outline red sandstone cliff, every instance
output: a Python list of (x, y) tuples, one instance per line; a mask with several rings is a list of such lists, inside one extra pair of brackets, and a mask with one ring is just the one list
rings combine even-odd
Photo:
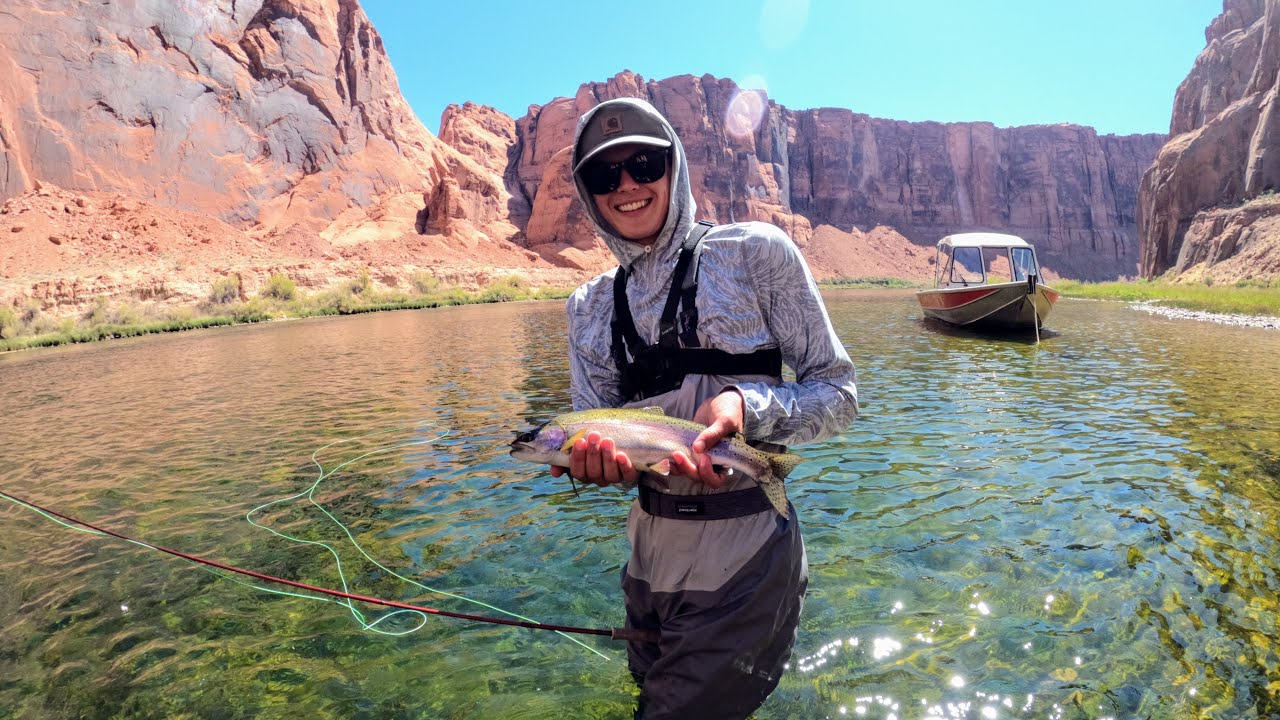
[(80, 310), (100, 296), (186, 303), (203, 298), (218, 278), (237, 274), (249, 295), (277, 271), (315, 288), (367, 271), (381, 285), (401, 285), (423, 273), (470, 286), (514, 271), (539, 284), (569, 286), (613, 262), (593, 235), (569, 182), (567, 148), (578, 114), (603, 98), (643, 96), (667, 113), (685, 140), (702, 215), (723, 221), (757, 219), (775, 223), (794, 235), (818, 276), (931, 277), (932, 242), (947, 232), (988, 228), (1020, 233), (1039, 245), (1051, 273), (1088, 277), (1127, 274), (1133, 264), (1133, 207), (1137, 175), (1154, 154), (1158, 136), (1100, 137), (1087, 128), (1064, 126), (1000, 129), (987, 124), (902, 123), (831, 109), (792, 111), (716, 78), (681, 76), (653, 83), (627, 72), (531, 110), (520, 120), (472, 103), (449, 107), (434, 138), (408, 110), (378, 35), (354, 0), (187, 0), (171, 3), (79, 3), (68, 0), (17, 3), (0, 17), (0, 304), (36, 299), (45, 309)]
[(530, 212), (526, 241), (536, 249), (543, 244), (583, 244), (589, 233), (584, 217), (574, 214), (567, 160), (558, 155), (571, 141), (577, 117), (598, 101), (623, 95), (648, 99), (669, 117), (685, 143), (701, 215), (720, 221), (755, 219), (773, 222), (790, 231), (802, 244), (813, 236), (813, 229), (825, 225), (848, 233), (889, 226), (918, 246), (928, 246), (947, 233), (983, 229), (1019, 234), (1037, 245), (1044, 263), (1061, 275), (1093, 279), (1135, 274), (1137, 267), (1136, 200), (1139, 178), (1165, 140), (1165, 135), (1099, 136), (1090, 128), (1068, 125), (997, 128), (989, 123), (911, 123), (873, 118), (844, 109), (787, 110), (755, 92), (742, 93), (731, 80), (684, 76), (654, 82), (626, 71), (606, 82), (583, 85), (574, 98), (559, 98), (517, 120), (517, 164), (511, 178), (520, 214)]
[(1141, 273), (1151, 278), (1169, 272), (1194, 278), (1206, 275), (1228, 280), (1251, 277), (1280, 278), (1280, 199), (1274, 195), (1280, 187), (1280, 0), (1225, 0), (1223, 13), (1206, 29), (1206, 46), (1176, 94), (1171, 123), (1171, 138), (1141, 182), (1140, 197)]
[[(96, 294), (127, 295), (144, 286), (146, 297), (182, 301), (201, 299), (219, 274), (242, 274), (251, 289), (273, 272), (287, 272), (305, 284), (322, 285), (364, 270), (392, 285), (422, 271), (475, 283), (498, 267), (542, 270), (566, 285), (577, 279), (509, 241), (519, 230), (508, 221), (502, 172), (485, 153), (461, 152), (431, 136), (404, 102), (380, 38), (355, 0), (191, 0), (169, 3), (85, 3), (66, 0), (21, 3), (0, 13), (0, 200), (9, 200), (0, 209), (0, 302), (34, 296), (47, 306), (81, 306)], [(172, 229), (202, 224), (198, 253)], [(123, 198), (148, 218), (127, 220), (114, 210)]]

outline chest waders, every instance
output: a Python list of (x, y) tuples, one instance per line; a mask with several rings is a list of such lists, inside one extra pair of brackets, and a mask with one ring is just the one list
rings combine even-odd
[[(626, 295), (628, 272), (625, 267), (618, 268), (613, 287), (612, 354), (620, 373), (620, 389), (626, 403), (678, 389), (688, 374), (723, 375), (765, 375), (780, 377), (782, 373), (782, 352), (776, 347), (738, 354), (701, 346), (697, 335), (698, 317), (696, 301), (699, 258), (698, 245), (713, 224), (699, 220), (684, 240), (673, 274), (670, 290), (660, 319), (658, 341), (646, 344), (637, 332)], [(699, 520), (727, 519), (769, 510), (771, 506), (759, 486), (740, 491), (694, 496), (675, 496), (658, 493), (641, 482), (639, 489), (640, 506), (648, 513), (665, 517)]]

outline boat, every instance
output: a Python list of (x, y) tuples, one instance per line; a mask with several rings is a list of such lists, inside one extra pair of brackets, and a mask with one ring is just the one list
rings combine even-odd
[(1040, 270), (1034, 248), (1022, 238), (1014, 235), (984, 232), (951, 234), (938, 241), (934, 288), (917, 292), (917, 298), (925, 316), (958, 326), (983, 330), (1010, 331), (1035, 330), (1037, 334), (1060, 296), (1058, 292), (1040, 282)]

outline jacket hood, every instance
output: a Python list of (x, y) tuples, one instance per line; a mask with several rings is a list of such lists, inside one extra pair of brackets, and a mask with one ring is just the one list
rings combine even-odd
[(681, 141), (668, 121), (647, 102), (633, 98), (620, 98), (603, 102), (583, 114), (579, 119), (575, 133), (571, 167), (577, 167), (579, 160), (579, 147), (584, 130), (594, 115), (602, 109), (619, 104), (628, 104), (652, 117), (660, 123), (671, 143), (671, 158), (669, 203), (666, 221), (657, 238), (649, 248), (618, 235), (612, 226), (600, 216), (592, 196), (585, 187), (578, 173), (573, 173), (574, 182), (580, 200), (597, 231), (622, 267), (628, 267), (647, 254), (665, 260), (674, 258), (685, 236), (693, 226), (696, 210), (688, 175), (687, 161)]

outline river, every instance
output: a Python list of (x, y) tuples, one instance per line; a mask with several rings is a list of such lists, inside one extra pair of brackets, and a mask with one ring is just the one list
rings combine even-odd
[[(825, 293), (832, 319), (858, 367), (862, 414), (845, 434), (795, 449), (807, 459), (787, 482), (807, 539), (810, 587), (790, 669), (756, 718), (1216, 718), (1280, 717), (1280, 331), (1157, 317), (1117, 303), (1064, 300), (1038, 343), (976, 336), (923, 322), (910, 292), (838, 290)], [(568, 408), (562, 302), (540, 302), (446, 308), (241, 326), (0, 355), (0, 491), (159, 545), (287, 579), (456, 612), (594, 628), (620, 626), (627, 497), (615, 489), (580, 488), (506, 456), (511, 435)], [(77, 530), (0, 499), (0, 718), (629, 718), (634, 695), (620, 642), (402, 613), (382, 609), (270, 592), (284, 587), (214, 572), (145, 547)]]

